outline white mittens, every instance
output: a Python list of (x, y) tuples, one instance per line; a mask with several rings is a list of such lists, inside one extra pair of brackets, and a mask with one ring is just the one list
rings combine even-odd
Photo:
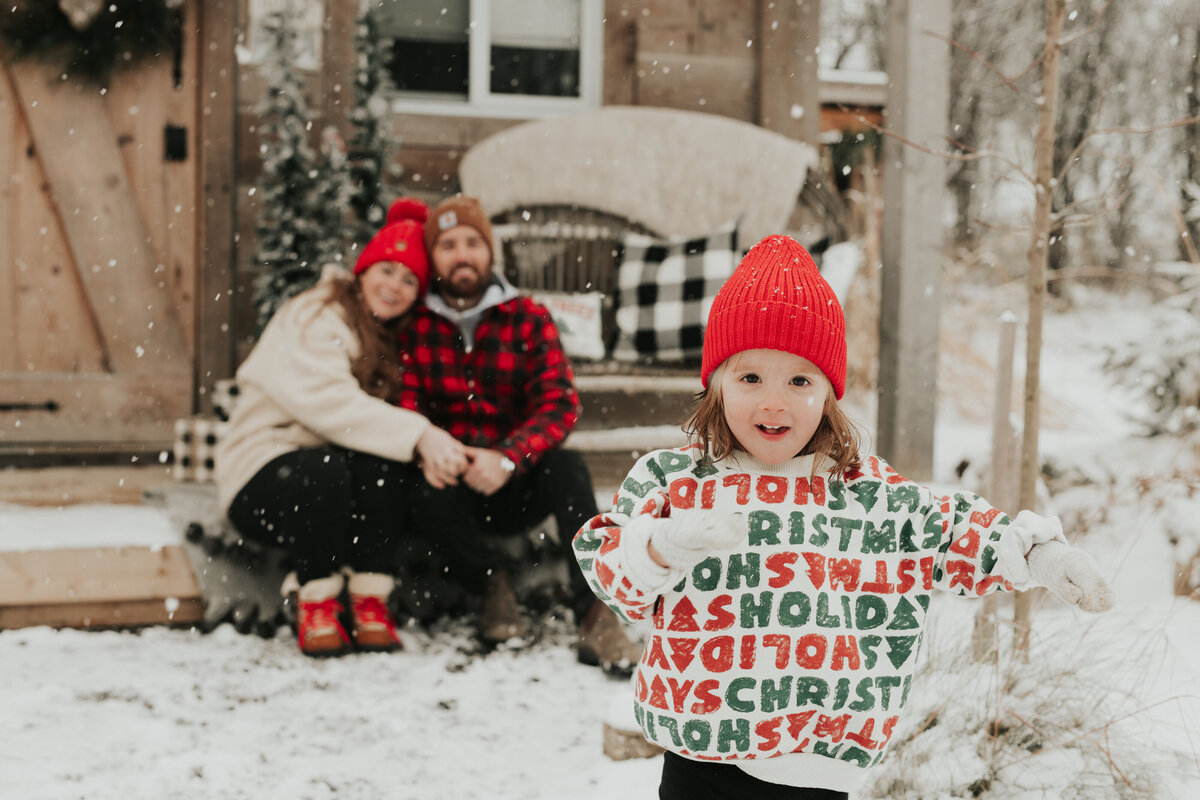
[(1026, 559), (1031, 547), (1052, 541), (1067, 544), (1066, 539), (1062, 532), (1061, 523), (1057, 517), (1044, 517), (1028, 510), (1022, 510), (1012, 521), (995, 547), (1000, 572), (1017, 590), (1025, 590), (1030, 587), (1031, 578), (1029, 566)]
[(716, 551), (723, 551), (748, 541), (748, 524), (744, 515), (712, 511), (682, 511), (674, 514), (661, 522), (651, 536), (649, 542), (672, 570), (686, 570)]
[(1015, 517), (996, 547), (1000, 572), (1017, 590), (1025, 590), (1035, 585), (1041, 585), (1066, 602), (1092, 613), (1106, 612), (1112, 606), (1111, 591), (1098, 566), (1088, 553), (1068, 544), (1062, 532), (1061, 523), (1057, 517), (1044, 517), (1025, 509)]
[[(678, 580), (682, 574), (710, 555), (730, 549), (748, 541), (748, 523), (744, 515), (705, 510), (675, 511), (668, 519), (645, 516), (636, 517), (623, 527), (620, 544), (621, 560), (628, 578), (644, 593), (657, 593)], [(662, 567), (650, 557), (648, 547), (650, 543), (669, 567)]]
[(1027, 555), (1028, 568), (1033, 581), (1043, 586), (1062, 600), (1091, 613), (1100, 613), (1112, 608), (1111, 590), (1094, 559), (1084, 550), (1056, 541), (1050, 541), (1034, 545)]

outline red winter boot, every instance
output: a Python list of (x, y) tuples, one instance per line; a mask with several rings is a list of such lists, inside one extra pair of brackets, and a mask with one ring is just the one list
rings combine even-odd
[(338, 617), (344, 610), (338, 599), (344, 585), (341, 574), (310, 581), (301, 586), (298, 593), (297, 622), (298, 643), (301, 651), (308, 656), (330, 656), (343, 654), (349, 647), (350, 640)]
[(380, 573), (356, 573), (351, 574), (348, 582), (354, 621), (353, 637), (357, 648), (362, 650), (388, 652), (403, 648), (398, 634), (396, 622), (387, 605), (387, 601), (394, 587), (394, 577)]

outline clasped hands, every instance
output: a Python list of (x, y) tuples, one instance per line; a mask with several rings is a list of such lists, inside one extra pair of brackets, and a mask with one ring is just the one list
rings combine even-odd
[(466, 446), (442, 429), (431, 425), (417, 442), (416, 449), (422, 471), (427, 482), (436, 489), (443, 489), (461, 482), (483, 495), (492, 495), (506, 484), (512, 473), (502, 465), (504, 454), (494, 450)]

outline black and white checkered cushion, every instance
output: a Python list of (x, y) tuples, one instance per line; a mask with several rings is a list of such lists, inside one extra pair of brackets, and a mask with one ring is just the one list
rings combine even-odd
[(623, 259), (619, 267), (616, 303), (616, 323), (618, 335), (613, 354), (614, 360), (627, 361), (698, 362), (702, 356), (703, 330), (710, 308), (719, 288), (732, 273), (739, 260), (736, 226), (705, 237), (684, 241), (663, 241), (640, 235), (630, 235), (623, 241)]

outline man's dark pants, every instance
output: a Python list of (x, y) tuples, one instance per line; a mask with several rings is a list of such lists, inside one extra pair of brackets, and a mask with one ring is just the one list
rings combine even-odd
[(562, 556), (566, 562), (572, 609), (580, 622), (595, 598), (576, 562), (571, 546), (572, 539), (581, 526), (598, 513), (591, 477), (581, 454), (575, 451), (556, 448), (545, 453), (538, 464), (526, 472), (514, 475), (496, 494), (485, 496), (462, 484), (439, 490), (429, 485), (418, 467), (409, 467), (408, 493), (411, 524), (417, 533), (449, 566), (449, 575), (471, 590), (481, 591), (490, 570), (520, 568), (496, 539), (522, 533), (551, 515), (555, 519)]

